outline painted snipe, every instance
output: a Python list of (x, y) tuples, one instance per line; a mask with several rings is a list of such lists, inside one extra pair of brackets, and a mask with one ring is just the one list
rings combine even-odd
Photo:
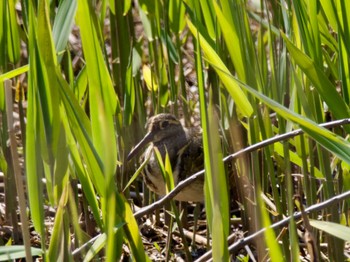
[[(165, 183), (154, 152), (154, 147), (158, 148), (164, 162), (166, 152), (168, 153), (172, 168), (174, 181), (175, 185), (191, 175), (203, 169), (204, 167), (203, 151), (201, 134), (196, 130), (184, 128), (176, 117), (170, 114), (161, 113), (152, 117), (147, 121), (147, 133), (143, 138), (128, 155), (128, 161), (132, 158), (148, 145), (143, 156), (144, 159), (149, 159), (147, 164), (144, 169), (143, 174), (144, 181), (149, 188), (158, 195), (166, 195)], [(205, 178), (201, 177), (180, 192), (174, 199), (181, 201), (185, 201), (202, 202), (204, 198), (203, 189)]]

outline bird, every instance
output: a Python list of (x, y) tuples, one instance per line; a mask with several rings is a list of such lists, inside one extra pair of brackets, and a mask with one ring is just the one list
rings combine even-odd
[[(127, 157), (127, 161), (129, 161), (145, 148), (142, 160), (149, 159), (143, 171), (143, 180), (150, 190), (161, 196), (166, 195), (166, 185), (155, 153), (154, 148), (158, 149), (164, 162), (167, 153), (169, 157), (175, 186), (189, 176), (203, 169), (204, 169), (204, 160), (202, 138), (201, 132), (193, 128), (186, 128), (181, 123), (174, 115), (166, 113), (161, 113), (149, 118), (146, 124), (147, 132), (140, 142), (131, 150)], [(189, 202), (204, 202), (204, 178), (200, 177), (183, 189), (174, 198), (175, 200)]]

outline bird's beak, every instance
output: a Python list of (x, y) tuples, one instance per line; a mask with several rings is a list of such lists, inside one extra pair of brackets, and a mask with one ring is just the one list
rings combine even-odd
[(138, 154), (141, 149), (145, 147), (148, 143), (152, 142), (154, 136), (153, 133), (149, 132), (144, 136), (144, 137), (131, 151), (128, 155), (127, 157), (127, 161), (131, 160), (134, 156)]

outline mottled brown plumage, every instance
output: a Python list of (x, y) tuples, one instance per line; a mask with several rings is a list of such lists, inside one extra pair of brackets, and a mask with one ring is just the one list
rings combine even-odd
[[(157, 161), (153, 148), (156, 147), (164, 160), (167, 151), (169, 156), (172, 168), (174, 181), (175, 185), (189, 176), (203, 169), (204, 165), (202, 138), (200, 133), (182, 126), (179, 120), (174, 116), (170, 114), (159, 114), (150, 118), (147, 123), (147, 128), (148, 132), (145, 136), (128, 155), (128, 160), (134, 157), (143, 148), (148, 145), (143, 156), (144, 159), (149, 159), (143, 173), (144, 180), (147, 186), (158, 195), (165, 195), (166, 193), (164, 180)], [(204, 181), (203, 176), (180, 192), (174, 199), (181, 201), (187, 201), (202, 202), (204, 199), (203, 189)]]

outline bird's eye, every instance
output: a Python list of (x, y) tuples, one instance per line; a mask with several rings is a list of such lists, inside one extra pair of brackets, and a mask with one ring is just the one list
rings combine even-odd
[(166, 128), (169, 124), (169, 121), (162, 121), (160, 124), (160, 128), (162, 129)]

